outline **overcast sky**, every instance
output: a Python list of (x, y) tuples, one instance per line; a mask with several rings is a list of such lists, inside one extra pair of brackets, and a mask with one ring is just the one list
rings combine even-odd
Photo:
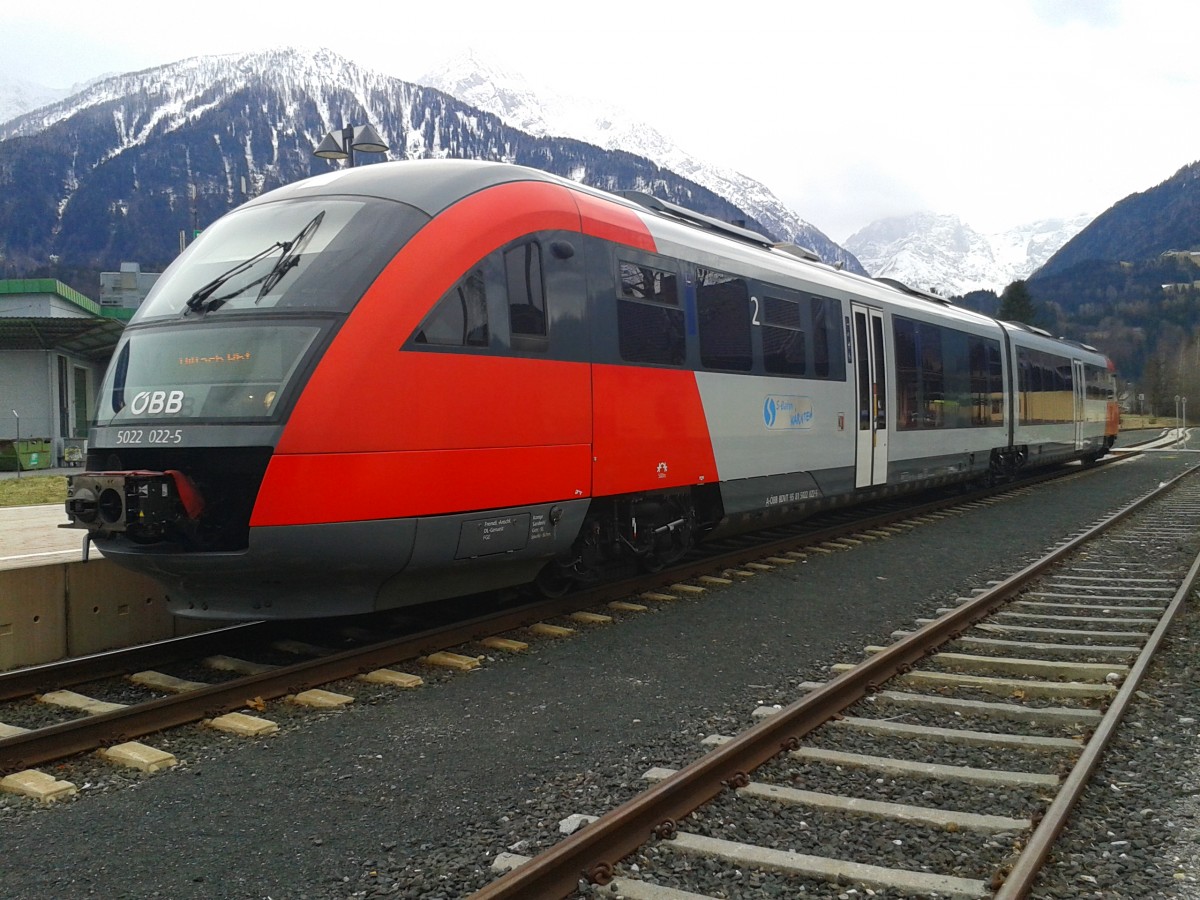
[(1150, 188), (1200, 156), (1200, 4), (1190, 0), (792, 0), (718, 4), (616, 0), (528, 3), (464, 0), (423, 3), (280, 3), (51, 0), (41, 3), (5, 3), (0, 13), (0, 74), (60, 88), (106, 73), (137, 70), (193, 56), (286, 46), (326, 47), (368, 67), (411, 81), (468, 46), (557, 93), (605, 99), (652, 123), (687, 150), (761, 180), (799, 214), (839, 242), (876, 218), (922, 210), (957, 214), (978, 230), (998, 230), (1040, 218), (1100, 212), (1130, 193)]

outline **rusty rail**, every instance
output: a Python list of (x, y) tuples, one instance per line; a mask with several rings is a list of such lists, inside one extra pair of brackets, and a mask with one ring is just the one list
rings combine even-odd
[(603, 885), (610, 881), (616, 864), (655, 836), (669, 837), (678, 821), (729, 787), (745, 783), (749, 773), (781, 753), (796, 747), (801, 738), (975, 623), (984, 618), (1046, 569), (1158, 497), (1198, 470), (1200, 466), (1191, 468), (1054, 549), (1049, 554), (942, 617), (930, 623), (766, 719), (598, 819), (594, 823), (471, 895), (473, 900), (565, 897), (577, 888), (580, 878)]

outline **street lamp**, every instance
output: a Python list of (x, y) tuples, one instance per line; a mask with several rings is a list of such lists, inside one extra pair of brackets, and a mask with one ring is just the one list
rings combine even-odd
[(1176, 429), (1178, 430), (1180, 426), (1180, 407), (1181, 395), (1174, 395), (1175, 405)]
[(346, 126), (339, 131), (330, 131), (314, 151), (314, 155), (321, 158), (333, 160), (345, 159), (347, 168), (354, 166), (354, 151), (377, 153), (385, 153), (390, 149), (372, 125), (368, 124), (363, 126)]
[(14, 444), (14, 450), (16, 465), (17, 479), (21, 479), (20, 432), (20, 417), (17, 411), (13, 408), (12, 412), (16, 420), (16, 438)]

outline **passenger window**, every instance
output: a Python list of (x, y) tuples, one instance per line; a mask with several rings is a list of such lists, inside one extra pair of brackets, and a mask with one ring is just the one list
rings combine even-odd
[(811, 297), (810, 304), (813, 339), (813, 363), (811, 375), (825, 380), (834, 376), (833, 356), (841, 346), (841, 336), (836, 301), (823, 298)]
[(481, 268), (476, 268), (465, 276), (440, 299), (413, 339), (416, 343), (446, 346), (461, 346), (488, 347), (489, 337), (484, 275)]
[(763, 300), (763, 324), (762, 334), (765, 371), (772, 374), (803, 376), (807, 374), (807, 355), (801, 308), (799, 301), (766, 296)]
[(707, 368), (750, 371), (753, 361), (751, 338), (751, 313), (748, 289), (745, 280), (717, 272), (698, 270), (696, 299), (698, 313), (701, 362)]
[(623, 298), (648, 300), (678, 306), (677, 276), (673, 273), (648, 266), (622, 261), (620, 265), (621, 293)]
[(625, 261), (619, 263), (620, 295), (617, 306), (619, 349), (622, 360), (631, 362), (681, 366), (686, 356), (684, 313), (679, 306), (678, 278), (675, 273), (654, 267)]
[(541, 247), (538, 243), (532, 241), (512, 248), (505, 252), (504, 261), (508, 295), (510, 327), (512, 335), (544, 337), (548, 334)]

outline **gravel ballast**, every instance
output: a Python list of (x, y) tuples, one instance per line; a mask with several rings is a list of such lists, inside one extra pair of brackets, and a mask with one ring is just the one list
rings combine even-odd
[[(652, 766), (681, 767), (702, 754), (701, 737), (745, 729), (756, 705), (792, 702), (802, 682), (826, 679), (830, 663), (859, 660), (864, 644), (887, 643), (890, 634), (993, 579), (1011, 574), (1063, 537), (1152, 488), (1192, 462), (1182, 454), (1154, 454), (1114, 468), (1061, 482), (843, 553), (815, 555), (794, 566), (692, 599), (668, 603), (564, 640), (536, 640), (527, 654), (498, 657), (473, 673), (444, 677), (413, 692), (359, 688), (357, 704), (335, 713), (285, 712), (274, 702), (261, 714), (285, 723), (279, 735), (250, 742), (189, 726), (146, 741), (180, 758), (175, 770), (143, 777), (84, 758), (48, 770), (81, 786), (76, 798), (45, 807), (0, 794), (0, 895), (7, 897), (331, 898), (356, 897), (450, 898), (462, 896), (490, 881), (489, 863), (501, 851), (531, 854), (559, 840), (558, 821), (573, 813), (601, 814), (645, 786), (641, 775)], [(1197, 756), (1200, 686), (1195, 671), (1200, 619), (1190, 607), (1176, 627), (1134, 710), (1044, 876), (1044, 896), (1200, 897), (1196, 868)], [(728, 897), (853, 896), (846, 888), (767, 874), (742, 873)], [(980, 869), (992, 838), (947, 836), (947, 854), (980, 850)], [(1024, 801), (998, 798), (997, 811), (1005, 815)], [(906, 840), (876, 829), (872, 840)], [(816, 821), (792, 809), (785, 820)], [(770, 831), (774, 817), (765, 816), (757, 826)]]

